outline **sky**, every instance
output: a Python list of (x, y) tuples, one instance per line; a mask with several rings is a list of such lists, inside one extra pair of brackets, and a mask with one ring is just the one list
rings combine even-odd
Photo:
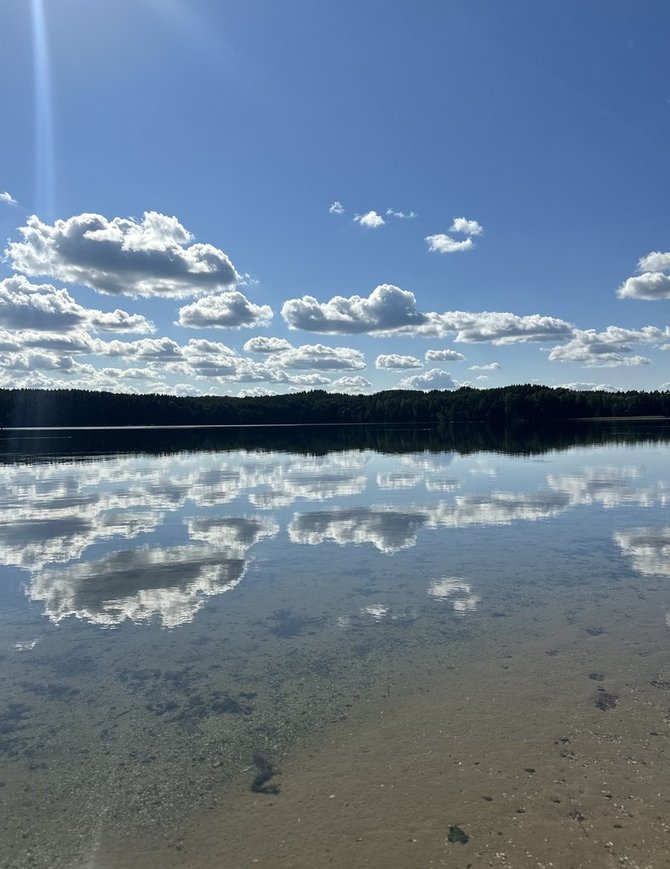
[(670, 70), (667, 59), (670, 7), (665, 0), (546, 0), (284, 0), (5, 0), (0, 7), (0, 238), (0, 387), (80, 388), (144, 393), (258, 395), (319, 389), (348, 393), (536, 383), (584, 389), (669, 389), (670, 383)]

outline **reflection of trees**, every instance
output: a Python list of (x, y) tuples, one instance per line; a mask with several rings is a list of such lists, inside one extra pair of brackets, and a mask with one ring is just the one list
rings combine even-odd
[(625, 532), (618, 532), (614, 534), (614, 538), (624, 554), (632, 558), (632, 565), (634, 570), (644, 575), (656, 575), (670, 577), (670, 527), (659, 528), (643, 527)]

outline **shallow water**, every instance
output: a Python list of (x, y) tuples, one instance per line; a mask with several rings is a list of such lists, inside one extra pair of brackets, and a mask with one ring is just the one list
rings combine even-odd
[[(98, 455), (43, 448), (22, 456), (18, 440), (0, 468), (0, 650), (1, 864), (7, 866), (312, 866), (329, 861), (339, 866), (600, 865), (664, 866), (670, 841), (663, 761), (670, 723), (670, 589), (670, 453), (663, 429), (640, 436), (557, 449), (514, 455), (493, 450), (435, 449), (435, 433), (389, 436), (385, 452), (366, 447), (363, 435), (355, 447), (310, 452), (301, 434), (299, 451), (212, 447), (160, 453), (100, 450)], [(460, 826), (469, 842), (449, 841), (449, 826)]]

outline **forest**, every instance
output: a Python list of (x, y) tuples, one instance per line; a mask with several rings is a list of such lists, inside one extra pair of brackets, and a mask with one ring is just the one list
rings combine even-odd
[(623, 392), (583, 391), (527, 384), (488, 389), (461, 388), (451, 391), (428, 391), (391, 390), (368, 395), (346, 395), (317, 390), (289, 394), (253, 397), (212, 396), (182, 397), (160, 394), (132, 394), (75, 390), (0, 389), (0, 424), (3, 428), (24, 427), (280, 425), (411, 423), (468, 423), (511, 424), (521, 422), (540, 424), (582, 419), (649, 416), (667, 418), (670, 414), (670, 391), (632, 391)]

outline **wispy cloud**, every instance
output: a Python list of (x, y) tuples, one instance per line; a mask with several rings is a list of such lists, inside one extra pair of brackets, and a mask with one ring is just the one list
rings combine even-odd
[(477, 370), (484, 371), (499, 370), (501, 367), (500, 363), (494, 362), (489, 364), (479, 365), (473, 365), (468, 367), (468, 370)]
[(345, 209), (341, 202), (336, 200), (331, 203), (329, 210), (329, 214), (341, 214), (345, 212)]
[(9, 192), (5, 191), (6, 192), (0, 192), (0, 202), (4, 202), (6, 204), (14, 206), (18, 204), (17, 201)]
[(418, 216), (416, 212), (412, 211), (406, 212), (395, 210), (391, 208), (387, 208), (386, 213), (385, 211), (386, 216), (393, 217), (397, 219), (403, 220), (408, 219), (414, 219)]

